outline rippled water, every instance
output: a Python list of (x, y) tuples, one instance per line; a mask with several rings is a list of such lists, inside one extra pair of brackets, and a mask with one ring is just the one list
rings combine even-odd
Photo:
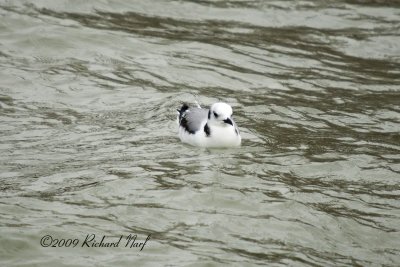
[[(258, 266), (398, 266), (400, 259), (400, 4), (396, 1), (215, 1), (66, 1), (39, 1), (0, 1), (0, 227), (0, 261), (2, 266)], [(244, 142), (240, 149), (199, 149), (182, 144), (177, 137), (176, 109), (183, 102), (193, 103), (197, 98), (205, 107), (219, 100), (231, 103)], [(143, 250), (136, 248), (91, 248), (81, 246), (87, 234), (95, 234), (98, 242), (104, 234), (109, 241), (135, 234), (141, 242), (151, 235)], [(77, 247), (41, 247), (41, 238), (47, 235), (60, 239), (79, 239)]]

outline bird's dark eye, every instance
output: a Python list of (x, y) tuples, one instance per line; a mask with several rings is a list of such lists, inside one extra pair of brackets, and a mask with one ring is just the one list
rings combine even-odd
[(218, 114), (215, 112), (213, 112), (213, 113), (216, 119), (217, 117), (218, 119)]

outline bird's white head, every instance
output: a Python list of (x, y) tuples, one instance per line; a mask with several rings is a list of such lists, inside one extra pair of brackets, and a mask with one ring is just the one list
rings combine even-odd
[(228, 126), (229, 125), (233, 126), (233, 122), (231, 117), (233, 112), (231, 106), (225, 103), (219, 102), (213, 104), (210, 109), (208, 116), (209, 121), (213, 123), (217, 123)]

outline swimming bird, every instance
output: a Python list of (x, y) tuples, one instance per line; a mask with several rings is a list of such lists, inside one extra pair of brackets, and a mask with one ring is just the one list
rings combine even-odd
[(241, 145), (241, 137), (236, 124), (232, 118), (232, 114), (233, 112), (231, 106), (225, 103), (219, 102), (214, 104), (208, 109), (204, 109), (199, 106), (197, 107), (189, 107), (186, 103), (178, 110), (179, 137), (182, 142), (195, 146), (204, 147), (233, 147)]

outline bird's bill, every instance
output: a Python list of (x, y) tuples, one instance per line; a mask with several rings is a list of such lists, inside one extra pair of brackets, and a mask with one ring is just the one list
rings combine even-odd
[(226, 118), (228, 119), (223, 120), (223, 122), (229, 124), (233, 126), (233, 122), (232, 121), (230, 118)]

